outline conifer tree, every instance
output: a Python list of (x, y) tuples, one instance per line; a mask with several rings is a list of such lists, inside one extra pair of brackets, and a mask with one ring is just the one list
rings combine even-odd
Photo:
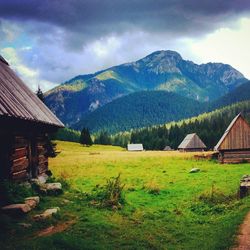
[(38, 90), (36, 92), (37, 97), (44, 103), (45, 100), (44, 95), (39, 85), (38, 86)]
[(84, 145), (91, 146), (93, 144), (88, 128), (83, 128), (81, 132), (80, 139), (80, 143)]

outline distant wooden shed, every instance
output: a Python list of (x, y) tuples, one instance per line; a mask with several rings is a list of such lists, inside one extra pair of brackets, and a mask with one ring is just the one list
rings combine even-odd
[(164, 146), (166, 147), (162, 150), (167, 151), (172, 151), (173, 149), (169, 146)]
[(48, 170), (48, 154), (47, 150), (48, 140), (48, 133), (55, 132), (58, 128), (65, 127), (62, 123), (26, 85), (22, 81), (9, 66), (8, 62), (0, 55), (0, 179), (25, 180), (37, 177)]
[(219, 141), (215, 147), (214, 150), (218, 151), (219, 153), (218, 159), (220, 163), (239, 163), (245, 161), (250, 162), (250, 127), (248, 123), (241, 114), (238, 114), (232, 121)]
[(204, 151), (206, 148), (206, 146), (196, 133), (191, 133), (193, 134), (188, 134), (181, 143), (178, 147), (179, 152), (180, 151), (187, 152), (191, 152)]
[(128, 151), (143, 151), (143, 144), (128, 144), (127, 147)]

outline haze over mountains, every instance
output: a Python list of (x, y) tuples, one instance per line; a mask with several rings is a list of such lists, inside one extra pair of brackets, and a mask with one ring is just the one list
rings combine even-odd
[[(241, 73), (229, 65), (220, 63), (209, 63), (199, 65), (187, 60), (182, 59), (181, 55), (173, 51), (157, 51), (135, 62), (115, 66), (93, 74), (85, 75), (80, 75), (62, 84), (46, 93), (46, 103), (55, 114), (68, 126), (80, 129), (87, 124), (94, 131), (102, 128), (103, 119), (99, 119), (103, 115), (112, 119), (115, 113), (120, 117), (115, 125), (115, 131), (119, 131), (121, 123), (125, 124), (125, 120), (135, 119), (137, 124), (134, 127), (156, 124), (162, 123), (173, 120), (185, 118), (202, 112), (212, 105), (213, 101), (213, 107), (222, 106), (219, 102), (230, 104), (229, 96), (248, 80)], [(125, 130), (133, 127), (125, 125)], [(224, 95), (224, 100), (217, 100)], [(236, 92), (234, 100), (238, 98), (237, 92)], [(123, 111), (123, 116), (118, 113)], [(108, 105), (102, 108), (100, 108), (106, 104)], [(244, 87), (248, 88), (249, 84)]]

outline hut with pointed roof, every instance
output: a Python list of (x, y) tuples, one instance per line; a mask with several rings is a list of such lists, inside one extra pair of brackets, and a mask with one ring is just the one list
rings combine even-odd
[(163, 150), (166, 151), (172, 151), (173, 149), (169, 146), (167, 146), (169, 145), (165, 146)]
[(127, 146), (127, 150), (130, 151), (143, 151), (144, 149), (143, 148), (143, 144), (128, 144)]
[(178, 150), (182, 152), (191, 152), (204, 151), (206, 149), (206, 145), (205, 145), (196, 133), (191, 133), (193, 134), (188, 134), (181, 143), (178, 147)]
[(219, 154), (218, 159), (220, 163), (233, 163), (250, 162), (250, 126), (246, 120), (244, 118), (241, 113), (234, 118), (217, 144), (214, 149), (215, 150), (219, 152)]
[(22, 81), (9, 66), (8, 62), (0, 55), (0, 179), (8, 179), (21, 181), (37, 177), (48, 170), (48, 133), (56, 132), (58, 128), (65, 127), (62, 123), (46, 106)]

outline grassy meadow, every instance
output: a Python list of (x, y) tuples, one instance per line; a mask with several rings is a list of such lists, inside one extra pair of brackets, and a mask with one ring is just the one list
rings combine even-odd
[[(61, 153), (55, 158), (50, 159), (50, 167), (55, 177), (65, 185), (64, 193), (56, 197), (42, 196), (40, 206), (20, 221), (33, 224), (30, 228), (23, 229), (18, 226), (16, 219), (10, 219), (1, 215), (0, 249), (229, 249), (235, 242), (235, 234), (249, 209), (250, 199), (246, 198), (239, 200), (237, 194), (240, 178), (245, 174), (250, 174), (250, 164), (222, 165), (213, 160), (195, 160), (192, 153), (167, 152), (161, 151), (129, 152), (119, 147), (95, 145), (91, 147), (85, 147), (79, 144), (57, 141), (57, 149)], [(93, 192), (103, 186), (110, 177), (115, 177), (121, 173), (121, 180), (124, 185), (125, 204), (121, 210), (94, 207), (89, 198)], [(56, 206), (60, 208), (60, 213), (46, 222), (33, 222), (32, 216), (47, 208)], [(45, 228), (63, 225), (68, 222), (71, 224), (66, 230), (45, 236), (39, 236), (39, 232)], [(200, 168), (201, 172), (190, 174), (189, 170), (193, 168)]]

